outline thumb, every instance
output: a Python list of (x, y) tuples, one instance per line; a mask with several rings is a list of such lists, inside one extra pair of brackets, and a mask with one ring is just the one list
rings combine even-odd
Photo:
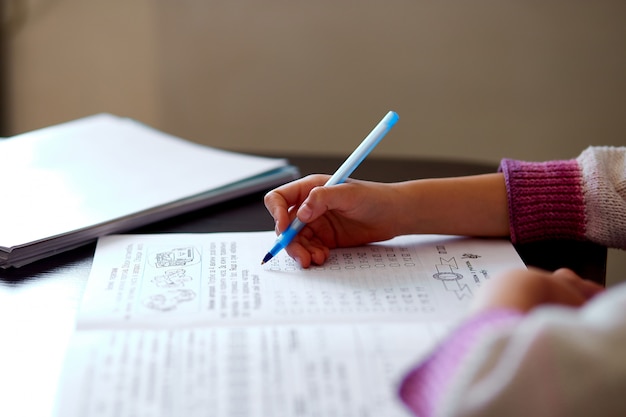
[(328, 187), (321, 186), (313, 188), (305, 200), (299, 208), (297, 212), (297, 217), (302, 221), (306, 223), (312, 222), (329, 211), (334, 210), (342, 210), (349, 206), (351, 200), (346, 190), (347, 184), (341, 184)]

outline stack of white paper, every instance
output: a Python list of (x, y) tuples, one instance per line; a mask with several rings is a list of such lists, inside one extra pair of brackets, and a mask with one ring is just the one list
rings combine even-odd
[(297, 177), (298, 171), (283, 159), (266, 158), (224, 151), (193, 143), (164, 133), (132, 120), (107, 114), (101, 114), (19, 135), (0, 141), (0, 176), (3, 182), (3, 195), (0, 207), (0, 267), (20, 266), (42, 258), (89, 242), (100, 236), (133, 228), (188, 211), (246, 194), (270, 188)]

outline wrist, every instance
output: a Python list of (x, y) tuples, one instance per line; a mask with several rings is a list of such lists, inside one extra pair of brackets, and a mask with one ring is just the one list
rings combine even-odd
[(508, 210), (507, 197), (503, 174), (496, 173), (463, 177), (415, 180), (397, 184), (402, 206), (398, 208), (398, 217), (399, 227), (403, 233), (434, 234), (452, 234), (472, 236), (504, 237), (509, 235)]
[(425, 225), (430, 222), (429, 205), (423, 202), (424, 199), (423, 184), (422, 180), (414, 180), (390, 184), (392, 190), (395, 194), (390, 196), (389, 201), (393, 201), (391, 213), (394, 230), (395, 235), (420, 234), (427, 233)]

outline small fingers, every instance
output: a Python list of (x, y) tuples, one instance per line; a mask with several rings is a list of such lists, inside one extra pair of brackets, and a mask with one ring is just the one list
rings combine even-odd
[(590, 299), (605, 290), (605, 287), (595, 282), (581, 278), (573, 270), (566, 268), (561, 268), (553, 272), (553, 276), (558, 279), (563, 279), (568, 281), (572, 287), (576, 289), (586, 300)]
[(274, 220), (275, 225), (275, 229), (278, 234), (284, 230), (289, 223), (289, 211), (288, 213), (289, 206), (282, 195), (274, 190), (267, 193), (264, 197), (264, 203), (267, 210)]
[(292, 242), (286, 249), (287, 254), (297, 262), (304, 268), (309, 268), (311, 261), (311, 256), (308, 252), (303, 246), (296, 242)]
[(308, 197), (311, 189), (325, 184), (328, 178), (328, 175), (318, 174), (314, 174), (288, 183), (278, 187), (266, 194), (265, 199), (267, 207), (268, 203), (271, 205), (275, 202), (279, 202), (287, 207), (298, 205)]
[[(286, 247), (287, 254), (299, 263), (301, 267), (306, 268), (310, 267), (312, 264), (317, 265), (322, 265), (328, 258), (330, 254), (330, 249), (317, 239), (314, 238), (310, 239), (304, 237), (300, 237), (292, 242)], [(306, 229), (301, 233), (306, 234)]]
[(306, 240), (303, 245), (308, 252), (310, 256), (310, 263), (317, 265), (322, 265), (328, 258), (330, 254), (330, 249), (324, 245), (317, 239), (312, 239), (310, 240)]
[(308, 196), (311, 190), (316, 187), (324, 184), (329, 179), (327, 175), (318, 174), (316, 175), (310, 175), (306, 177), (283, 185), (267, 193), (264, 197), (264, 202), (265, 206), (277, 225), (277, 230), (280, 232), (285, 229), (291, 220), (289, 214), (289, 210), (297, 209), (300, 205)]

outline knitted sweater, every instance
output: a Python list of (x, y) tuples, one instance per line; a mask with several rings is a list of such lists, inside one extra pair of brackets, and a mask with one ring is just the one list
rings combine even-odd
[[(469, 318), (453, 332), (423, 361), (407, 374), (400, 387), (400, 397), (412, 412), (419, 416), (507, 416), (626, 416), (626, 317), (626, 282), (596, 297), (580, 309), (551, 306), (536, 308), (526, 315), (514, 310), (494, 310)], [(514, 242), (560, 238), (590, 240), (603, 245), (626, 249), (626, 147), (590, 147), (574, 160), (539, 163), (503, 160), (500, 168), (505, 176), (509, 202), (511, 236)]]
[(526, 162), (504, 159), (501, 164), (500, 170), (504, 173), (509, 200), (509, 215), (511, 230), (511, 237), (514, 243), (518, 243), (549, 239), (567, 239), (590, 240), (608, 247), (626, 248), (626, 147), (589, 147), (578, 158), (570, 160), (542, 162)]

